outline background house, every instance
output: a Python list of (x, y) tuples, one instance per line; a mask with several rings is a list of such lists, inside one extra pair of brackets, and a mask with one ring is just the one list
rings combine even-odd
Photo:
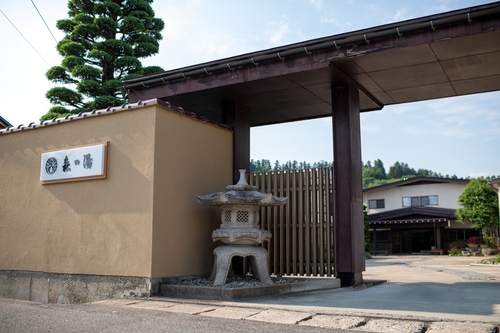
[(4, 129), (12, 126), (6, 119), (0, 116), (0, 129)]
[(456, 222), (455, 211), (459, 208), (458, 199), (465, 188), (468, 180), (427, 177), (416, 177), (407, 180), (370, 188), (363, 190), (363, 202), (368, 208), (371, 250), (376, 251), (387, 251), (391, 253), (419, 253), (423, 250), (430, 250), (434, 248), (447, 248), (450, 243), (457, 240), (465, 240), (472, 236), (479, 236), (479, 231), (473, 229), (467, 224)]

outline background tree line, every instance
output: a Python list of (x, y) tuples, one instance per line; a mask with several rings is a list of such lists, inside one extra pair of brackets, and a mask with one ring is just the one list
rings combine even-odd
[[(383, 163), (380, 159), (373, 160), (373, 164), (371, 161), (362, 164), (363, 188), (368, 188), (419, 176), (459, 179), (456, 175), (443, 174), (426, 169), (416, 169), (409, 167), (408, 163), (400, 162), (396, 162), (390, 167), (387, 173)], [(334, 162), (321, 161), (313, 163), (293, 161), (289, 161), (283, 164), (276, 160), (273, 165), (270, 160), (264, 159), (258, 160), (250, 159), (250, 172), (254, 173), (290, 170), (295, 170), (315, 168), (332, 167)]]

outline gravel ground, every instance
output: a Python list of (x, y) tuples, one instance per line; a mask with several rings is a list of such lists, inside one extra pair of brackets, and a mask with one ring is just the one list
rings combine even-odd
[[(228, 277), (225, 284), (218, 287), (229, 288), (253, 287), (260, 286), (266, 286), (255, 278), (251, 276), (246, 276), (244, 277)], [(203, 277), (199, 278), (195, 278), (185, 279), (169, 282), (169, 284), (176, 285), (186, 285), (193, 286), (210, 287), (214, 287), (213, 282), (207, 277)], [(308, 281), (303, 279), (298, 279), (275, 277), (271, 277), (272, 282), (275, 284), (281, 284)]]

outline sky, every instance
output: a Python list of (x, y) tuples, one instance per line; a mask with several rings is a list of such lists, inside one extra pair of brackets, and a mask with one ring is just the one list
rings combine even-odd
[[(265, 0), (243, 1), (211, 0), (156, 0), (152, 5), (156, 15), (166, 21), (159, 53), (142, 61), (144, 65), (156, 65), (169, 70), (270, 48), (405, 20), (488, 3), (492, 1), (454, 0), (386, 1), (346, 0)], [(362, 160), (366, 162), (381, 158), (387, 171), (396, 161), (403, 162), (416, 169), (423, 168), (443, 174), (471, 177), (500, 175), (500, 92), (480, 94), (384, 107), (381, 111), (361, 113)], [(56, 27), (56, 20), (67, 18), (67, 0), (0, 0), (0, 115), (15, 126), (39, 120), (52, 106), (45, 97), (45, 93), (55, 85), (44, 77), (50, 67), (61, 64), (62, 58), (56, 51), (56, 42), (64, 36)], [(290, 160), (305, 161), (310, 163), (333, 160), (331, 117), (319, 119), (251, 128), (251, 158), (256, 160), (265, 159), (284, 163)]]

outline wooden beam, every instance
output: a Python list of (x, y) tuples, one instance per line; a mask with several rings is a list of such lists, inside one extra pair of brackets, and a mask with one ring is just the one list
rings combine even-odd
[(311, 55), (304, 54), (291, 56), (281, 61), (272, 61), (250, 66), (238, 67), (231, 71), (229, 69), (215, 73), (198, 75), (191, 78), (177, 80), (151, 86), (137, 87), (129, 90), (129, 101), (132, 102), (154, 98), (159, 98), (168, 99), (169, 96), (175, 96), (198, 91), (203, 91), (220, 87), (232, 86), (236, 84), (282, 76), (322, 68), (328, 68), (331, 60), (344, 57), (343, 53), (338, 50), (327, 49), (315, 52)]

